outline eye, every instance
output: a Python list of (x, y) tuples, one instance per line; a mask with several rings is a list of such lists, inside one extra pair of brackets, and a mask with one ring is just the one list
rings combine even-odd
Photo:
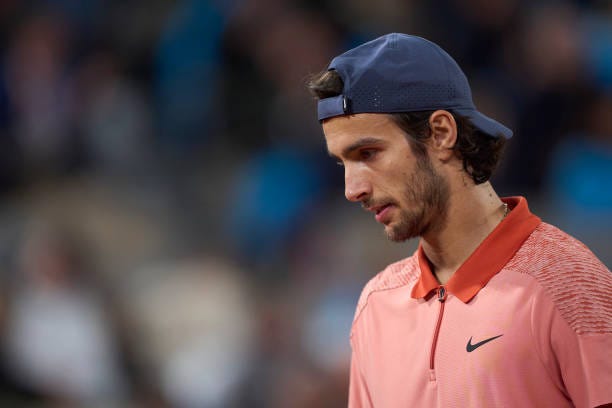
[(364, 149), (359, 151), (359, 159), (365, 161), (370, 160), (374, 158), (378, 151), (375, 149)]

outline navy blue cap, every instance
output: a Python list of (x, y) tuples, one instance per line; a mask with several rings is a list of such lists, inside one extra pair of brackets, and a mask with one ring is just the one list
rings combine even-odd
[(467, 78), (452, 57), (437, 45), (420, 37), (396, 33), (391, 33), (356, 47), (334, 58), (327, 69), (337, 71), (344, 83), (342, 94), (334, 97), (320, 99), (318, 103), (318, 117), (320, 121), (331, 117), (361, 113), (394, 113), (435, 110), (439, 109), (450, 110), (470, 119), (474, 126), (483, 132), (494, 137), (501, 135), (509, 139), (513, 132), (507, 127), (479, 112), (474, 105), (470, 88)]

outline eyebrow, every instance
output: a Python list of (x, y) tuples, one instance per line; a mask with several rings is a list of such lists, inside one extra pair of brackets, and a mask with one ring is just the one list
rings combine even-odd
[[(365, 146), (369, 146), (380, 143), (384, 140), (372, 137), (365, 137), (356, 141), (342, 150), (341, 155), (344, 157), (348, 156), (356, 150)], [(338, 157), (328, 151), (328, 154), (332, 157), (338, 159)]]

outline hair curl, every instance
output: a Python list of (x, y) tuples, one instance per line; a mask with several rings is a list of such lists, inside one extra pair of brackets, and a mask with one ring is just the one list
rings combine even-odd
[[(457, 139), (453, 149), (456, 155), (463, 162), (463, 168), (477, 185), (488, 181), (497, 167), (505, 147), (506, 139), (501, 135), (493, 137), (477, 129), (468, 118), (449, 110), (455, 119), (457, 126)], [(434, 110), (426, 111), (391, 113), (389, 115), (396, 125), (408, 135), (411, 147), (417, 156), (422, 157), (426, 155), (425, 141), (431, 137), (429, 119)], [(307, 88), (317, 99), (321, 99), (341, 95), (343, 88), (343, 82), (337, 71), (331, 70), (312, 75), (307, 84)]]

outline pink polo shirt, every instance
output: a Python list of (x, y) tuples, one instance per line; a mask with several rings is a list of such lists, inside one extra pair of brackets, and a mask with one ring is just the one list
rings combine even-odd
[(612, 402), (612, 274), (582, 243), (531, 214), (523, 197), (504, 198), (512, 211), (481, 244), (443, 287), (437, 282), (420, 247), (413, 256), (388, 266), (365, 286), (358, 304), (351, 332), (352, 353), (349, 407), (522, 407), (592, 407)]

